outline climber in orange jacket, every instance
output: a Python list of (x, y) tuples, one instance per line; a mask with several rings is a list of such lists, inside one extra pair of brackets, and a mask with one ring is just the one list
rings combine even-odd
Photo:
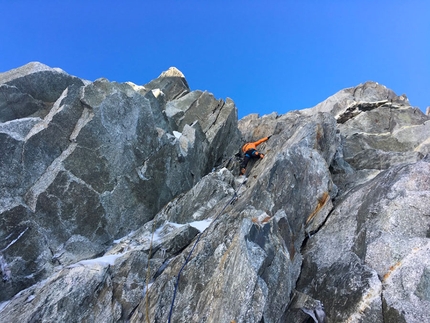
[(271, 136), (269, 136), (261, 139), (255, 142), (250, 142), (243, 145), (242, 150), (244, 154), (245, 154), (242, 162), (240, 166), (241, 170), (240, 173), (241, 175), (245, 174), (246, 170), (246, 167), (251, 157), (252, 158), (264, 158), (264, 154), (260, 153), (256, 150), (256, 147), (262, 143), (268, 140)]

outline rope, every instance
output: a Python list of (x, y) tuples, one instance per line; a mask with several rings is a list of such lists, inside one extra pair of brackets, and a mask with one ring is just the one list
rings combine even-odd
[[(189, 261), (190, 257), (194, 250), (204, 231), (203, 231), (201, 232), (200, 232), (196, 240), (185, 261), (185, 262), (180, 269), (178, 273), (174, 289), (174, 291), (168, 318), (168, 323), (171, 323), (171, 317), (173, 312), (174, 304), (181, 273), (182, 271)], [(245, 174), (245, 178), (241, 184), (235, 191), (232, 197), (218, 214), (214, 219), (213, 222), (215, 222), (224, 211), (227, 207), (229, 205), (237, 198), (238, 194), (237, 194), (240, 189), (242, 186), (247, 180), (247, 178), (248, 174)]]
[(147, 269), (146, 286), (145, 304), (146, 310), (146, 315), (147, 323), (150, 323), (149, 316), (149, 289), (150, 269), (150, 258), (152, 251), (153, 240), (155, 225), (155, 218), (153, 221), (152, 228), (152, 232), (150, 246), (148, 257)]

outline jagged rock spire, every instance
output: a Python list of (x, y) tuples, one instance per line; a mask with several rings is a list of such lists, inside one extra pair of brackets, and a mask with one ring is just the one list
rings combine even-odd
[(184, 74), (179, 70), (175, 67), (171, 67), (166, 71), (162, 72), (159, 77), (178, 77), (185, 78)]

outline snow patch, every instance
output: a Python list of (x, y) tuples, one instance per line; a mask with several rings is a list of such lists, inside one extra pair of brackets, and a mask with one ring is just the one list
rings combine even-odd
[(132, 90), (134, 90), (138, 92), (141, 91), (146, 91), (146, 88), (144, 86), (136, 85), (135, 83), (128, 81), (129, 82), (124, 82), (129, 85), (134, 89)]
[(157, 96), (164, 95), (163, 91), (157, 88), (158, 89), (153, 89), (152, 92), (155, 98), (157, 98), (159, 97)]
[(213, 221), (212, 219), (205, 219), (205, 220), (190, 222), (192, 223), (187, 223), (191, 226), (197, 229), (201, 232), (208, 228)]
[(120, 254), (103, 256), (98, 258), (86, 260), (79, 261), (78, 263), (68, 266), (67, 268), (74, 268), (80, 266), (93, 266), (98, 265), (103, 266), (110, 265), (114, 265), (116, 259), (124, 255), (124, 252)]
[(149, 283), (147, 287), (145, 284), (143, 291), (142, 292), (142, 297), (145, 297), (146, 294), (150, 289), (153, 284), (154, 283)]
[(179, 224), (171, 222), (167, 222), (154, 231), (152, 241), (154, 242), (152, 243), (157, 243), (161, 241), (163, 237), (170, 233), (170, 232), (174, 230), (168, 228), (169, 226), (175, 228), (180, 228), (184, 226), (186, 224)]
[(154, 238), (153, 240), (155, 241), (159, 239), (167, 233), (163, 232), (164, 230), (165, 232), (165, 227), (169, 225), (175, 228), (180, 228), (187, 225), (191, 226), (197, 229), (201, 232), (202, 232), (207, 228), (208, 228), (213, 221), (212, 219), (203, 219), (205, 220), (198, 221), (194, 221), (189, 223), (181, 224), (176, 223), (172, 222), (167, 222), (161, 227), (157, 229), (154, 233)]

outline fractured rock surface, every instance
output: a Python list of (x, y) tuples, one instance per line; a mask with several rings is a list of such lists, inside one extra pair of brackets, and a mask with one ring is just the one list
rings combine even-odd
[[(152, 219), (161, 208), (176, 196), (188, 190), (195, 184), (225, 156), (232, 155), (235, 139), (238, 135), (235, 103), (216, 100), (208, 93), (205, 100), (214, 106), (213, 113), (217, 115), (216, 121), (202, 128), (197, 119), (190, 124), (177, 124), (166, 117), (166, 105), (176, 103), (168, 100), (161, 90), (144, 93), (138, 92), (129, 84), (120, 84), (101, 79), (91, 83), (81, 81), (79, 86), (74, 82), (76, 78), (45, 67), (34, 70), (31, 65), (0, 75), (0, 78), (11, 84), (21, 84), (20, 91), (34, 98), (34, 84), (29, 82), (19, 83), (21, 79), (31, 79), (39, 86), (39, 78), (43, 79), (41, 91), (45, 91), (45, 82), (56, 82), (59, 73), (63, 78), (74, 80), (56, 92), (57, 98), (53, 94), (36, 96), (41, 100), (55, 100), (49, 112), (42, 117), (26, 117), (0, 123), (0, 140), (3, 153), (1, 157), (1, 200), (0, 204), (1, 220), (0, 236), (4, 238), (5, 247), (11, 240), (15, 242), (1, 252), (14, 276), (1, 291), (0, 300), (6, 300), (23, 288), (47, 277), (59, 265), (68, 265), (83, 259), (94, 257), (106, 251), (114, 239), (121, 237)], [(183, 78), (162, 77), (154, 82), (163, 87), (166, 82), (174, 89), (181, 88), (184, 93), (190, 92), (188, 86)], [(200, 105), (197, 98), (183, 115), (199, 113)], [(221, 134), (232, 137), (231, 141), (223, 140)], [(26, 234), (16, 241), (16, 237), (25, 230)]]
[[(173, 67), (144, 86), (111, 82), (105, 79), (88, 82), (38, 63), (32, 64), (0, 75), (2, 93), (9, 98), (1, 102), (0, 144), (2, 149), (0, 172), (0, 262), (3, 279), (0, 295), (0, 321), (139, 322), (428, 322), (430, 296), (430, 218), (427, 205), (430, 197), (429, 116), (410, 106), (407, 99), (372, 81), (339, 92), (313, 108), (277, 115), (249, 115), (238, 121), (233, 100), (217, 100), (208, 92), (190, 90), (183, 74)], [(270, 135), (270, 139), (258, 147), (267, 157), (249, 165), (249, 178), (238, 177), (239, 158), (235, 156), (242, 143)], [(46, 84), (60, 76), (67, 81), (60, 89), (51, 89)], [(40, 93), (34, 93), (34, 86), (26, 88), (22, 78), (40, 84)]]

